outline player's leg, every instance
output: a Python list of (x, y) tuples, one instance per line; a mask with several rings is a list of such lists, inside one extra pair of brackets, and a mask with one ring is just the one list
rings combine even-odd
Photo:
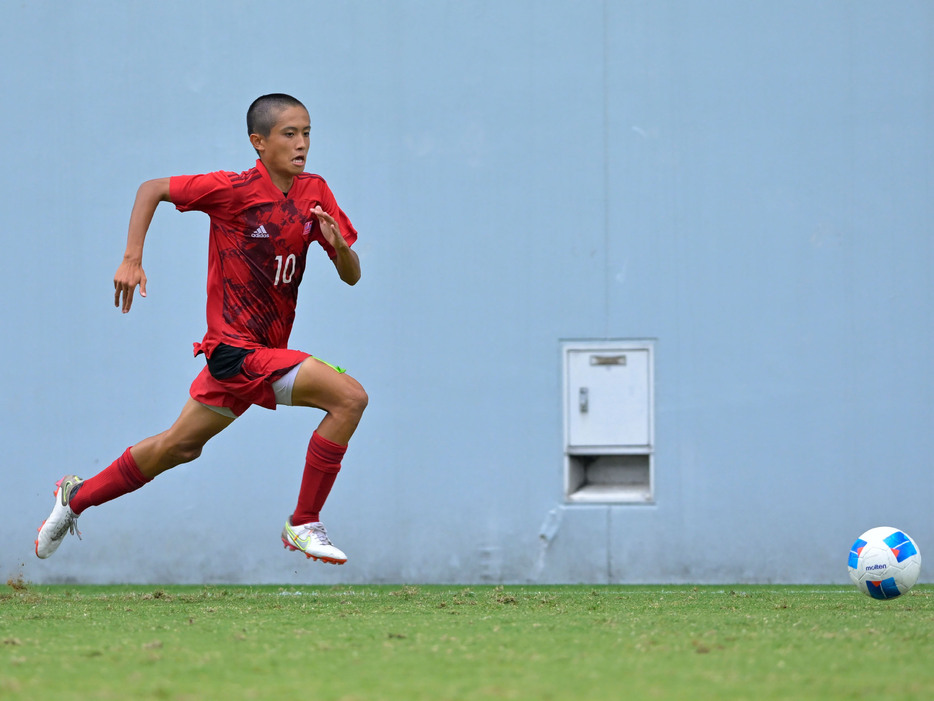
[(189, 462), (199, 457), (204, 446), (208, 441), (232, 423), (234, 418), (220, 413), (194, 400), (189, 398), (184, 406), (180, 415), (168, 430), (139, 442), (129, 450), (141, 474), (150, 479), (167, 470), (178, 465)]
[(295, 375), (289, 404), (323, 409), (326, 413), (309, 443), (298, 502), (295, 510), (283, 529), (282, 540), (287, 548), (302, 550), (309, 557), (337, 564), (346, 562), (346, 555), (331, 544), (324, 527), (320, 522), (320, 512), (333, 486), (349, 441), (357, 427), (368, 402), (368, 397), (361, 384), (340, 369), (314, 358), (308, 358), (299, 367)]
[(291, 403), (297, 406), (305, 406), (323, 409), (326, 413), (316, 431), (321, 436), (334, 443), (346, 446), (357, 427), (368, 402), (368, 396), (360, 383), (342, 370), (311, 356), (305, 360), (299, 367), (292, 390)]
[(140, 488), (165, 470), (196, 458), (207, 441), (228, 426), (234, 419), (218, 413), (189, 398), (178, 418), (169, 430), (142, 441), (128, 449), (110, 465), (93, 477), (83, 480), (73, 475), (66, 476), (57, 483), (56, 502), (52, 512), (40, 528), (36, 544), (36, 553), (41, 558), (49, 557), (58, 547), (68, 532), (78, 533), (76, 523), (78, 517), (87, 507), (99, 505)]

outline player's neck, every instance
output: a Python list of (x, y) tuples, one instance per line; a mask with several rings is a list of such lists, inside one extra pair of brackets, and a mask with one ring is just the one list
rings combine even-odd
[(282, 176), (270, 172), (269, 175), (274, 185), (285, 195), (287, 195), (291, 188), (294, 180), (293, 176)]
[(262, 157), (259, 159), (272, 182), (283, 194), (287, 195), (293, 185), (294, 175), (288, 172), (282, 172), (273, 167), (271, 164), (265, 162)]

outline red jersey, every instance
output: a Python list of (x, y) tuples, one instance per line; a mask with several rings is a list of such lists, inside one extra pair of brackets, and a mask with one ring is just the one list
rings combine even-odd
[(195, 354), (205, 352), (208, 356), (219, 343), (247, 349), (264, 348), (286, 348), (294, 319), (298, 290), (305, 268), (306, 255), (311, 242), (316, 240), (333, 260), (337, 252), (323, 239), (314, 209), (318, 204), (337, 221), (345, 241), (352, 246), (358, 234), (346, 214), (341, 210), (324, 179), (306, 172), (296, 176), (288, 194), (284, 194), (275, 186), (261, 161), (257, 160), (255, 167), (239, 174), (222, 171), (200, 175), (178, 176), (170, 178), (170, 198), (179, 211), (201, 210), (210, 216), (210, 230), (207, 287), (207, 332), (202, 342), (195, 344)]

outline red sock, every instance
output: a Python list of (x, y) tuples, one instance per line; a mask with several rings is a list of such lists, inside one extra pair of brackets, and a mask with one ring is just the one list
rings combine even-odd
[(78, 515), (88, 507), (99, 505), (142, 487), (153, 479), (142, 475), (128, 447), (121, 456), (108, 467), (96, 475), (82, 482), (69, 503), (72, 510)]
[(309, 443), (303, 477), (297, 506), (292, 516), (292, 525), (298, 525), (321, 520), (319, 514), (331, 490), (341, 466), (341, 461), (347, 449), (347, 445), (340, 445), (322, 437), (315, 431)]

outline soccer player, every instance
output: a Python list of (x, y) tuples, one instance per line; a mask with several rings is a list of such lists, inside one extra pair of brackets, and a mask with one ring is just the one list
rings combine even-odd
[(147, 279), (142, 266), (143, 244), (158, 203), (171, 201), (179, 211), (199, 210), (210, 216), (207, 292), (207, 333), (193, 351), (206, 356), (207, 364), (191, 385), (190, 396), (170, 429), (134, 444), (99, 474), (84, 480), (74, 475), (64, 476), (56, 485), (54, 509), (39, 530), (35, 552), (41, 559), (52, 555), (69, 532), (79, 535), (75, 522), (83, 511), (138, 489), (164, 471), (197, 458), (208, 440), (226, 428), (253, 403), (274, 410), (277, 404), (315, 407), (326, 412), (309, 442), (297, 505), (280, 534), (285, 547), (326, 563), (343, 564), (348, 557), (331, 543), (319, 515), (341, 466), (342, 459), (369, 399), (362, 386), (340, 368), (287, 346), (310, 243), (319, 243), (332, 261), (341, 280), (352, 286), (361, 278), (360, 261), (351, 247), (358, 235), (322, 177), (304, 172), (309, 148), (310, 117), (302, 102), (286, 94), (269, 94), (254, 100), (247, 113), (248, 136), (259, 158), (253, 168), (238, 174), (224, 171), (151, 180), (140, 185), (130, 217), (126, 252), (114, 276), (114, 304), (129, 313), (137, 286), (145, 298)]

